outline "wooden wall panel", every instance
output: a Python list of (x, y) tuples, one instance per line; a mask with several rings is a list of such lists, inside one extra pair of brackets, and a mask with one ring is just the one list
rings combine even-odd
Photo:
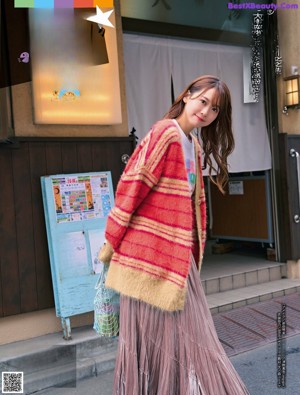
[(118, 176), (121, 172), (121, 153), (118, 145), (114, 145), (113, 142), (107, 142), (106, 148), (105, 152), (110, 154), (106, 156), (105, 161), (105, 165), (106, 169), (104, 170), (107, 170), (111, 168), (114, 168), (114, 172), (112, 174), (112, 179), (115, 190), (119, 178)]
[(34, 237), (33, 214), (32, 209), (33, 209), (29, 155), (29, 148), (28, 143), (24, 143), (23, 149), (17, 149), (13, 151), (12, 161), (13, 175), (14, 198), (15, 210), (15, 219), (17, 234), (17, 246), (19, 270), (21, 305), (20, 307), (22, 312), (32, 311), (38, 308), (37, 300), (35, 255), (34, 242)]
[(267, 205), (266, 200), (266, 187), (264, 179), (257, 179), (253, 180), (243, 180), (244, 188), (244, 195), (229, 195), (227, 186), (225, 196), (220, 193), (215, 185), (211, 184), (211, 198), (213, 221), (212, 236), (225, 237), (252, 239), (268, 239)]
[(14, 175), (12, 165), (12, 151), (8, 150), (0, 150), (0, 182), (1, 186), (0, 191), (0, 241), (0, 271), (1, 277), (0, 279), (2, 291), (1, 300), (2, 298), (2, 316), (6, 316), (21, 313), (20, 304), (20, 285), (18, 259), (17, 246), (17, 234), (15, 216), (14, 190), (12, 181)]
[(60, 174), (62, 171), (62, 154), (61, 143), (59, 142), (50, 142), (52, 143), (47, 143), (45, 148), (46, 154), (46, 167), (47, 171), (45, 175), (51, 175)]
[(34, 248), (36, 260), (36, 283), (38, 306), (39, 309), (49, 308), (49, 307), (53, 306), (53, 298), (52, 285), (49, 279), (51, 276), (47, 239), (45, 231), (45, 221), (43, 213), (43, 205), (41, 197), (41, 186), (40, 177), (43, 175), (47, 175), (46, 152), (46, 144), (38, 142), (34, 144), (30, 144), (29, 149), (30, 170), (31, 176), (33, 222), (34, 224)]
[(78, 168), (77, 157), (77, 152), (76, 143), (74, 142), (68, 142), (61, 145), (62, 152), (62, 172), (66, 174), (71, 173), (76, 173)]
[[(130, 152), (128, 152), (128, 150), (124, 142), (120, 142), (120, 144), (119, 144), (115, 147), (113, 151), (115, 156), (120, 158), (121, 159), (119, 162), (119, 166), (118, 173), (119, 171), (121, 175), (125, 167), (125, 163), (122, 160), (122, 155), (126, 154), (130, 156)], [(116, 181), (118, 181), (117, 179)]]
[(25, 139), (20, 141), (19, 145), (13, 146), (0, 145), (0, 279), (0, 317), (44, 309), (54, 305), (49, 257), (40, 180), (40, 176), (59, 174), (111, 170), (115, 189), (124, 165), (120, 159), (123, 153), (131, 154), (134, 148), (134, 140), (132, 136), (127, 138), (71, 139)]
[(77, 166), (78, 171), (83, 173), (86, 172), (91, 172), (93, 171), (92, 150), (92, 143), (78, 143), (77, 146), (77, 154), (78, 168)]
[[(100, 171), (107, 170), (106, 160), (107, 160), (108, 155), (106, 151), (105, 146), (102, 146), (93, 144), (92, 147), (92, 155), (93, 171)], [(110, 155), (112, 154), (111, 152)]]

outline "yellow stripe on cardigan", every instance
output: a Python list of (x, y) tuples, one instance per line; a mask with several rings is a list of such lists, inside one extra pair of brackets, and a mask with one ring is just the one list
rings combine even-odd
[(192, 243), (190, 238), (187, 240), (183, 240), (183, 238), (179, 237), (180, 236), (175, 237), (171, 235), (166, 234), (161, 232), (156, 231), (155, 229), (149, 228), (149, 226), (135, 225), (137, 224), (131, 223), (129, 225), (130, 228), (138, 230), (147, 232), (166, 240), (169, 241), (180, 244), (180, 245), (184, 246), (191, 247)]
[(135, 216), (131, 219), (133, 223), (139, 225), (143, 225), (151, 227), (155, 229), (155, 230), (158, 228), (171, 236), (176, 237), (176, 236), (184, 238), (188, 241), (189, 240), (191, 240), (191, 231), (180, 228), (176, 228), (176, 233), (174, 233), (174, 227), (171, 225), (164, 224), (148, 218), (140, 216)]
[(177, 243), (183, 246), (187, 247), (191, 247), (192, 243), (192, 237), (183, 237), (179, 235), (169, 234), (163, 232), (162, 230), (158, 231), (154, 228), (149, 227), (148, 225), (136, 224), (132, 221), (129, 225), (130, 228), (138, 230), (147, 232), (166, 240), (172, 242)]
[(161, 267), (156, 267), (142, 260), (132, 258), (128, 258), (115, 253), (113, 256), (112, 261), (120, 264), (124, 264), (127, 267), (129, 267), (137, 269), (143, 269), (143, 270), (151, 273), (155, 276), (157, 276), (161, 278), (162, 274), (165, 278), (167, 278), (171, 280), (181, 287), (183, 287), (184, 286), (186, 281), (185, 278), (175, 273), (165, 269)]
[(165, 154), (166, 148), (170, 145), (170, 141), (171, 139), (180, 141), (180, 136), (178, 130), (177, 130), (175, 125), (170, 123), (170, 127), (163, 133), (161, 137), (157, 142), (156, 146), (153, 149), (151, 156), (153, 158), (153, 162), (148, 162), (146, 167), (150, 170), (149, 171), (153, 173), (158, 164), (159, 162), (160, 164), (161, 159)]
[(135, 172), (131, 172), (123, 173), (122, 177), (122, 181), (130, 181), (128, 182), (137, 181), (142, 181), (151, 188), (156, 184), (158, 180), (157, 181), (156, 177), (149, 173), (149, 172), (145, 167), (141, 167), (138, 171), (138, 173)]
[(159, 181), (159, 186), (166, 188), (172, 188), (173, 191), (175, 189), (183, 191), (187, 191), (190, 197), (190, 195), (189, 188), (188, 188), (186, 180), (176, 180), (166, 177), (161, 177), (161, 179)]
[(130, 214), (127, 213), (123, 211), (116, 207), (115, 207), (111, 210), (110, 215), (119, 225), (123, 226), (127, 226), (130, 219)]
[(135, 164), (134, 169), (137, 170), (141, 167), (141, 163), (142, 165), (145, 163), (145, 159), (148, 148), (150, 141), (151, 133), (148, 133), (144, 139), (141, 143), (141, 151), (140, 151)]
[(166, 187), (164, 186), (159, 183), (153, 189), (156, 191), (164, 194), (177, 195), (190, 198), (190, 193), (188, 189), (187, 188), (183, 190)]
[[(205, 202), (205, 193), (204, 188), (201, 181), (202, 177), (202, 171), (200, 163), (199, 164), (200, 152), (199, 145), (197, 144), (197, 140), (195, 136), (192, 136), (195, 142), (194, 147), (195, 145), (195, 154), (197, 159), (196, 162), (196, 172), (197, 176), (196, 179), (195, 192), (195, 196), (198, 196), (199, 202), (201, 203)], [(195, 208), (196, 214), (196, 219), (198, 235), (199, 245), (199, 254), (200, 258), (199, 267), (199, 273), (200, 271), (203, 260), (203, 234), (205, 231), (202, 226), (201, 214), (200, 209), (200, 204), (196, 204)]]

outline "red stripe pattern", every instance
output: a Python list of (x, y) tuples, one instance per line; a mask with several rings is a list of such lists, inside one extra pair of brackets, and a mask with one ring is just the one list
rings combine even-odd
[[(117, 186), (115, 204), (109, 215), (105, 234), (115, 251), (111, 263), (113, 267), (114, 276), (108, 274), (108, 285), (118, 291), (161, 307), (163, 302), (153, 303), (153, 294), (149, 300), (142, 290), (141, 281), (145, 281), (145, 287), (151, 287), (151, 281), (156, 281), (155, 290), (159, 289), (157, 283), (159, 279), (161, 287), (166, 287), (168, 283), (184, 291), (190, 264), (190, 255), (193, 244), (193, 211), (198, 211), (198, 234), (201, 258), (205, 242), (206, 214), (205, 199), (201, 166), (200, 150), (197, 142), (198, 168), (195, 203), (195, 209), (193, 210), (185, 166), (180, 134), (172, 120), (163, 120), (155, 124), (151, 130), (136, 149), (132, 155)], [(158, 292), (157, 299), (161, 297)]]

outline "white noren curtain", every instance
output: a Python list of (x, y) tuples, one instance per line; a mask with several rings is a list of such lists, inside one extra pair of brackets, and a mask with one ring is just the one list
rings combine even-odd
[(232, 97), (233, 119), (233, 128), (235, 140), (235, 149), (229, 158), (229, 171), (233, 173), (266, 170), (271, 168), (271, 157), (269, 141), (265, 121), (264, 104), (261, 98), (259, 103), (244, 103), (243, 62), (243, 57), (248, 54), (249, 48), (168, 38), (162, 38), (128, 34), (124, 34), (124, 56), (125, 64), (127, 105), (128, 109), (129, 131), (134, 127), (140, 140), (144, 137), (154, 122), (162, 118), (171, 105), (171, 75), (173, 79), (175, 97), (195, 78), (204, 74), (211, 74), (219, 76), (228, 86)]

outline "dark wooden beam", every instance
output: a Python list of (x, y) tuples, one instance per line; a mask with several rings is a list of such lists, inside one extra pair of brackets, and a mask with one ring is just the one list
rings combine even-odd
[(152, 21), (132, 18), (122, 17), (122, 23), (123, 31), (127, 33), (138, 33), (147, 34), (168, 36), (214, 42), (229, 44), (233, 45), (248, 46), (251, 41), (251, 35), (244, 33), (232, 32), (219, 29), (213, 29), (183, 25), (161, 22)]

